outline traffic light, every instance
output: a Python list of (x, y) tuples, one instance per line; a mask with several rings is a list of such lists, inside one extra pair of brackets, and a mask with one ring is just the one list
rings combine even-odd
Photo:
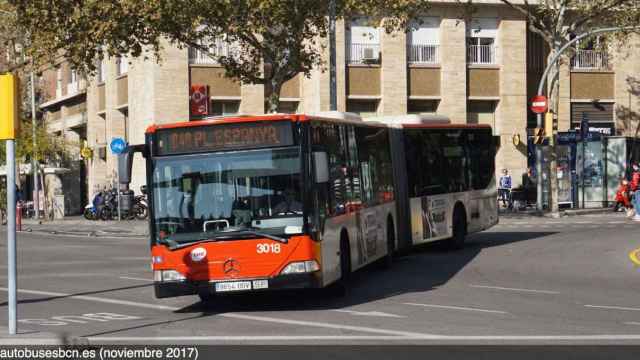
[(535, 128), (534, 131), (533, 140), (534, 144), (539, 145), (543, 144), (544, 140), (545, 133), (544, 132), (544, 128)]

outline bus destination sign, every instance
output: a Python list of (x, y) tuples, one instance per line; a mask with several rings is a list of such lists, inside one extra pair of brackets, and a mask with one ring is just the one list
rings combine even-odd
[(264, 122), (255, 122), (207, 125), (166, 129), (158, 129), (155, 150), (155, 156), (214, 151), (288, 146), (294, 144), (293, 140), (292, 123), (288, 121), (266, 121)]

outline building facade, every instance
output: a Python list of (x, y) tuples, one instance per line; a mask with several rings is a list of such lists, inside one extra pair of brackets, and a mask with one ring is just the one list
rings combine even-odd
[[(462, 20), (461, 5), (435, 1), (430, 12), (409, 32), (400, 31), (390, 34), (361, 19), (339, 21), (337, 28), (337, 78), (338, 110), (359, 113), (363, 116), (396, 115), (411, 113), (434, 113), (448, 116), (454, 124), (475, 123), (490, 124), (501, 143), (496, 160), (496, 169), (507, 168), (513, 173), (516, 186), (527, 167), (527, 144), (513, 141), (515, 135), (525, 140), (532, 115), (528, 110), (528, 99), (534, 92), (545, 62), (545, 51), (541, 40), (527, 30), (527, 23), (521, 14), (495, 1), (484, 1), (469, 20)], [(75, 105), (69, 105), (69, 84), (65, 94), (64, 83), (72, 84), (72, 74), (62, 76), (62, 92), (44, 107), (52, 123), (58, 117), (59, 128), (72, 130), (93, 152), (92, 157), (83, 161), (87, 176), (83, 179), (88, 194), (116, 182), (116, 160), (107, 147), (112, 138), (120, 136), (132, 144), (142, 143), (148, 125), (200, 119), (203, 115), (190, 113), (190, 90), (194, 87), (205, 90), (208, 101), (206, 115), (260, 114), (265, 112), (265, 88), (261, 85), (244, 84), (226, 77), (223, 68), (196, 50), (165, 45), (160, 63), (151, 60), (119, 58), (102, 61), (97, 74), (77, 98), (84, 112), (84, 124), (79, 128), (73, 120)], [(586, 110), (593, 121), (598, 120), (611, 126), (613, 134), (631, 134), (638, 122), (633, 116), (638, 106), (637, 90), (630, 89), (631, 79), (640, 69), (640, 64), (632, 56), (598, 50), (577, 51), (570, 63), (563, 65), (560, 78), (560, 101), (559, 116), (560, 130), (570, 129)], [(329, 110), (329, 73), (316, 68), (309, 77), (297, 76), (283, 85), (279, 112), (312, 113)], [(145, 167), (141, 157), (134, 160), (132, 189), (136, 190), (145, 183)], [(229, 51), (224, 44), (217, 44), (215, 51)], [(323, 57), (328, 60), (328, 48)], [(620, 111), (623, 106), (631, 111)]]

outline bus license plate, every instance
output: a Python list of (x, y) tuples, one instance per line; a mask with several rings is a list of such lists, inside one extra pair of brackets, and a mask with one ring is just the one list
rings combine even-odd
[(215, 288), (216, 292), (240, 291), (247, 290), (252, 290), (251, 281), (238, 281), (236, 282), (223, 282), (217, 283), (215, 284)]

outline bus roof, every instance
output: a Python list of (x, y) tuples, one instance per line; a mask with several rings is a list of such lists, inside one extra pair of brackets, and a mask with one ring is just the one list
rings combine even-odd
[(357, 114), (344, 112), (331, 111), (311, 114), (276, 114), (254, 115), (219, 116), (211, 117), (200, 120), (150, 125), (145, 132), (150, 134), (162, 129), (170, 129), (229, 123), (271, 121), (289, 120), (295, 122), (299, 121), (320, 120), (333, 121), (345, 123), (365, 123), (372, 126), (403, 127), (404, 128), (490, 128), (490, 125), (466, 124), (451, 124), (448, 117), (440, 115), (417, 115), (417, 114), (363, 118)]

